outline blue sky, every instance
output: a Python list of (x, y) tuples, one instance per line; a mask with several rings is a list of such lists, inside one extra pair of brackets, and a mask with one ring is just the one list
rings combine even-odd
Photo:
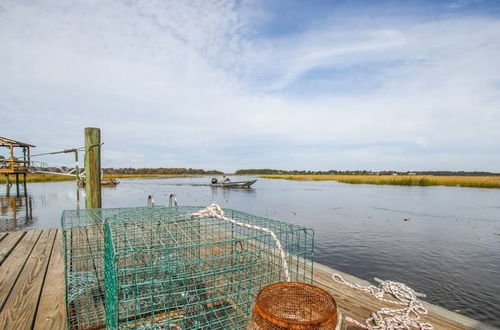
[[(94, 126), (102, 128), (103, 145), (103, 167), (133, 166), (193, 167), (231, 171), (241, 168), (410, 170), (483, 170), (500, 172), (500, 2), (496, 1), (205, 1), (17, 1), (1, 0), (0, 8), (0, 135), (35, 144), (39, 153), (83, 145), (83, 127)], [(72, 161), (62, 156), (44, 159), (58, 163)]]

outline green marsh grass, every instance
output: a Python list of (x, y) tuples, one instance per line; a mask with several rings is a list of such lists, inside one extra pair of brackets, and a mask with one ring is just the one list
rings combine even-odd
[(262, 178), (275, 179), (295, 180), (302, 181), (325, 181), (329, 180), (353, 184), (367, 184), (390, 185), (417, 186), (449, 186), (466, 187), (489, 188), (500, 188), (500, 176), (414, 176), (392, 175), (261, 175)]
[[(27, 183), (28, 182), (43, 182), (64, 181), (75, 181), (75, 177), (71, 176), (58, 175), (46, 174), (28, 174), (26, 178)], [(0, 183), (4, 184), (5, 182), (6, 184), (5, 176), (1, 175), (0, 178)], [(11, 174), (10, 178), (10, 182), (15, 184), (15, 176)], [(19, 181), (22, 182), (22, 177), (20, 174), (19, 179)]]
[[(27, 182), (46, 182), (69, 181), (75, 181), (75, 177), (73, 176), (56, 175), (48, 174), (27, 174)], [(105, 174), (103, 178), (144, 178), (163, 178), (186, 177), (195, 177), (198, 175), (174, 175), (152, 174)], [(5, 177), (6, 176), (0, 175), (0, 184), (6, 184)], [(10, 179), (10, 183), (15, 183), (15, 177), (11, 174)], [(20, 181), (22, 180), (22, 176), (20, 176)]]
[(205, 175), (183, 174), (104, 174), (104, 178), (141, 178), (145, 179), (149, 178), (153, 179), (154, 178), (171, 178), (192, 177), (199, 177), (208, 176), (206, 175)]

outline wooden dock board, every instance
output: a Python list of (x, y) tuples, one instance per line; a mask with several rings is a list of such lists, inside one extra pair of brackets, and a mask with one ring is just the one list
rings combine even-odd
[(5, 259), (10, 253), (15, 246), (16, 246), (20, 239), (24, 236), (26, 232), (14, 232), (10, 234), (5, 233), (4, 237), (5, 239), (0, 240), (0, 265), (2, 264)]
[[(325, 289), (334, 296), (343, 314), (363, 323), (372, 313), (383, 307), (394, 308), (399, 308), (398, 305), (381, 302), (365, 292), (351, 288), (333, 281), (331, 277), (333, 273), (338, 273), (347, 281), (361, 285), (374, 285), (368, 282), (336, 270), (322, 264), (314, 263), (314, 284)], [(422, 320), (433, 325), (434, 329), (496, 329), (486, 324), (462, 315), (447, 310), (438, 306), (424, 302), (424, 306), (428, 309), (429, 314), (422, 317)], [(358, 329), (358, 328), (348, 324), (347, 329)]]
[[(46, 229), (8, 233), (1, 243), (8, 241), (14, 245), (1, 251), (6, 251), (5, 260), (0, 266), (0, 329), (29, 329), (34, 327), (35, 323), (38, 325), (43, 323), (45, 329), (66, 329), (66, 315), (64, 299), (64, 276), (62, 252), (61, 248), (59, 230), (55, 229)], [(54, 312), (54, 308), (60, 309)]]
[(42, 231), (42, 232), (28, 259), (25, 264), (13, 288), (0, 313), (0, 324), (8, 324), (9, 328), (18, 329), (30, 329), (33, 325), (39, 299), (45, 278), (48, 262), (50, 258), (56, 232), (56, 228)]
[(0, 311), (2, 310), (6, 301), (10, 294), (13, 287), (17, 281), (18, 277), (22, 270), (31, 252), (41, 233), (40, 231), (32, 231), (27, 234), (24, 237), (14, 249), (12, 249), (10, 254), (2, 264), (0, 270)]
[(66, 328), (65, 295), (64, 268), (64, 258), (63, 254), (61, 232), (58, 230), (54, 243), (47, 271), (46, 278), (41, 295), (36, 317), (34, 328), (37, 329), (62, 329)]
[[(13, 328), (24, 329), (34, 328), (39, 329), (66, 329), (66, 313), (64, 275), (64, 260), (61, 237), (61, 232), (56, 229), (46, 229), (21, 232), (0, 233), (0, 257), (4, 259), (0, 266), (0, 329), (9, 329)], [(362, 321), (384, 304), (365, 293), (334, 282), (331, 278), (332, 272), (340, 273), (346, 280), (364, 285), (369, 283), (320, 264), (314, 263), (314, 283), (330, 292), (336, 299), (343, 314), (352, 317), (357, 320)], [(434, 305), (424, 303), (430, 314), (423, 319), (433, 325), (435, 329), (493, 329), (493, 327)], [(357, 329), (350, 325), (346, 325), (346, 329)]]

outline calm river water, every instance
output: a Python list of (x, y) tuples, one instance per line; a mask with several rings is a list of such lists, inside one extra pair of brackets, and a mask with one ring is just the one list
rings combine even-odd
[[(166, 205), (169, 193), (175, 193), (180, 205), (196, 205), (205, 206), (213, 202), (232, 208), (313, 228), (316, 236), (315, 261), (373, 282), (374, 277), (407, 283), (417, 291), (426, 293), (428, 301), (500, 327), (500, 189), (484, 189), (449, 187), (412, 187), (340, 184), (336, 182), (304, 182), (260, 179), (250, 190), (232, 190), (191, 185), (195, 183), (209, 183), (209, 178), (179, 178), (173, 179), (122, 180), (116, 188), (103, 188), (103, 207), (145, 206), (148, 195), (152, 194), (158, 204)], [(58, 227), (62, 210), (76, 208), (76, 191), (74, 182), (28, 183), (28, 197), (6, 197), (5, 186), (0, 186), (0, 231), (34, 228)]]

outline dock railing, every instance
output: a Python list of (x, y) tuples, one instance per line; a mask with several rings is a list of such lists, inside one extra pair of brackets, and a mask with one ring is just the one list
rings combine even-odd
[(20, 160), (16, 158), (10, 158), (8, 159), (0, 159), (0, 173), (27, 173), (29, 169), (29, 161), (21, 160)]

